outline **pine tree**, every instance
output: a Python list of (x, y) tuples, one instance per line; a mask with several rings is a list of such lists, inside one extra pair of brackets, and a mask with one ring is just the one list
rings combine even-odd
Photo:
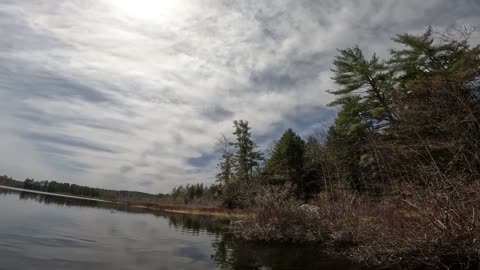
[(323, 154), (322, 151), (322, 146), (318, 139), (313, 136), (309, 136), (305, 144), (304, 162), (303, 173), (304, 190), (307, 196), (311, 194), (318, 193), (322, 188), (326, 191), (327, 190), (326, 185), (327, 178), (324, 174), (324, 169), (322, 163)]
[(426, 76), (447, 76), (454, 80), (460, 80), (469, 82), (478, 80), (478, 75), (480, 71), (479, 64), (480, 46), (471, 47), (469, 44), (470, 35), (467, 29), (461, 38), (450, 37), (439, 33), (436, 38), (430, 26), (426, 32), (420, 35), (403, 34), (395, 36), (394, 41), (404, 47), (401, 49), (392, 49), (389, 64), (398, 81), (399, 85), (402, 89), (408, 88), (407, 83)]
[(267, 161), (267, 171), (271, 176), (271, 181), (276, 184), (282, 184), (287, 182), (291, 182), (297, 185), (299, 192), (303, 192), (304, 185), (302, 180), (304, 161), (305, 143), (301, 137), (295, 133), (292, 129), (288, 129), (276, 143), (273, 150), (271, 158)]
[(257, 148), (256, 144), (252, 141), (251, 136), (251, 129), (248, 125), (248, 121), (238, 120), (240, 121), (234, 121), (235, 132), (233, 133), (236, 137), (236, 142), (232, 143), (232, 144), (237, 150), (235, 155), (236, 175), (239, 179), (245, 182), (250, 182), (252, 179), (254, 168), (259, 165), (259, 162), (262, 158), (262, 154), (254, 149)]
[(216, 150), (220, 155), (220, 160), (217, 166), (218, 170), (219, 168), (219, 172), (217, 175), (217, 181), (224, 184), (228, 184), (232, 181), (234, 176), (234, 172), (235, 160), (231, 142), (223, 135), (218, 139), (216, 146), (215, 145)]
[(338, 97), (330, 106), (343, 105), (348, 102), (351, 97), (357, 97), (361, 109), (361, 115), (367, 122), (373, 122), (375, 128), (381, 128), (395, 121), (395, 117), (392, 106), (393, 86), (391, 79), (391, 74), (385, 64), (374, 54), (370, 60), (367, 60), (359, 47), (356, 47), (343, 50), (339, 50), (340, 54), (334, 58), (334, 69), (332, 69), (335, 75), (332, 79), (341, 87), (337, 91), (328, 91)]
[(366, 104), (362, 102), (361, 97), (355, 96), (345, 97), (342, 108), (338, 114), (334, 125), (330, 128), (328, 136), (327, 145), (330, 153), (335, 153), (333, 162), (340, 179), (344, 180), (353, 190), (363, 190), (364, 186), (360, 164), (361, 158), (366, 152), (368, 142), (367, 138), (372, 131), (373, 124), (367, 121), (368, 117), (364, 116), (366, 109)]
[(446, 71), (452, 62), (452, 53), (454, 49), (453, 47), (447, 44), (435, 44), (432, 28), (428, 28), (426, 32), (420, 35), (402, 34), (396, 36), (393, 40), (397, 43), (405, 47), (402, 49), (392, 49), (390, 52), (392, 58), (389, 62), (393, 71), (397, 74), (402, 87), (406, 82), (414, 80), (419, 76), (436, 71)]

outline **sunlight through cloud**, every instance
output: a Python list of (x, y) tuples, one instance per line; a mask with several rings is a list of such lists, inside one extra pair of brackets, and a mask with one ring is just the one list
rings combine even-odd
[(113, 8), (116, 11), (124, 15), (137, 19), (144, 20), (163, 22), (169, 21), (178, 16), (181, 12), (185, 11), (186, 6), (184, 2), (179, 0), (169, 1), (171, 0), (110, 0), (109, 3)]

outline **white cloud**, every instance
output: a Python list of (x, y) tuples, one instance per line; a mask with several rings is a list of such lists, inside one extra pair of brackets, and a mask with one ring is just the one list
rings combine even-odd
[[(115, 0), (89, 1), (71, 0), (60, 4), (47, 1), (3, 1), (0, 5), (0, 34), (4, 37), (0, 43), (0, 111), (2, 118), (0, 145), (2, 152), (19, 149), (15, 155), (0, 157), (2, 172), (20, 177), (55, 178), (99, 187), (164, 192), (176, 185), (194, 181), (213, 181), (215, 161), (209, 159), (215, 139), (221, 133), (230, 134), (233, 119), (245, 119), (251, 122), (254, 133), (263, 139), (278, 135), (286, 125), (294, 125), (303, 135), (331, 119), (332, 113), (322, 107), (333, 99), (324, 90), (334, 88), (329, 70), (335, 49), (359, 44), (370, 52), (377, 51), (384, 55), (394, 33), (410, 31), (417, 32), (431, 24), (446, 27), (454, 23), (477, 23), (479, 3), (468, 0), (456, 1), (438, 0), (416, 1), (307, 1), (191, 1)], [(190, 162), (204, 158), (205, 162)], [(25, 160), (20, 167), (17, 160)]]

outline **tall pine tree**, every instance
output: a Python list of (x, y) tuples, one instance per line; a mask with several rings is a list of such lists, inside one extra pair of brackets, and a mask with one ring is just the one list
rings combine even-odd
[(267, 161), (267, 171), (270, 176), (270, 183), (277, 184), (293, 183), (297, 186), (299, 193), (303, 193), (304, 188), (303, 177), (304, 158), (305, 148), (305, 143), (302, 138), (291, 129), (288, 129), (276, 143), (273, 150), (271, 158)]
[(395, 121), (395, 115), (392, 108), (393, 88), (392, 77), (386, 65), (374, 54), (368, 61), (359, 47), (354, 47), (343, 50), (339, 50), (340, 54), (335, 57), (334, 62), (334, 81), (341, 87), (337, 90), (329, 92), (337, 96), (336, 100), (330, 104), (332, 106), (343, 105), (351, 100), (348, 99), (353, 96), (358, 97), (358, 103), (361, 109), (361, 114), (363, 121), (372, 123), (372, 127), (381, 128)]
[(234, 123), (235, 132), (233, 133), (236, 137), (236, 142), (231, 144), (237, 149), (235, 156), (236, 164), (236, 174), (239, 179), (245, 182), (251, 182), (254, 170), (258, 165), (262, 158), (262, 154), (256, 150), (257, 146), (256, 145), (251, 138), (251, 129), (248, 125), (248, 121), (238, 120), (240, 121), (235, 120)]

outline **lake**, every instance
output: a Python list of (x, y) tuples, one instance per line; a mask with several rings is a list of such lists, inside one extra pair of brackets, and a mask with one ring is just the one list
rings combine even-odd
[(225, 221), (220, 221), (210, 217), (178, 214), (134, 208), (106, 202), (92, 201), (0, 188), (0, 270), (14, 270), (33, 269), (37, 270), (68, 269), (90, 270), (99, 269), (105, 270), (134, 269), (271, 269), (360, 269), (344, 260), (323, 255), (319, 248), (311, 246), (296, 246), (253, 244), (234, 240), (225, 229)]

